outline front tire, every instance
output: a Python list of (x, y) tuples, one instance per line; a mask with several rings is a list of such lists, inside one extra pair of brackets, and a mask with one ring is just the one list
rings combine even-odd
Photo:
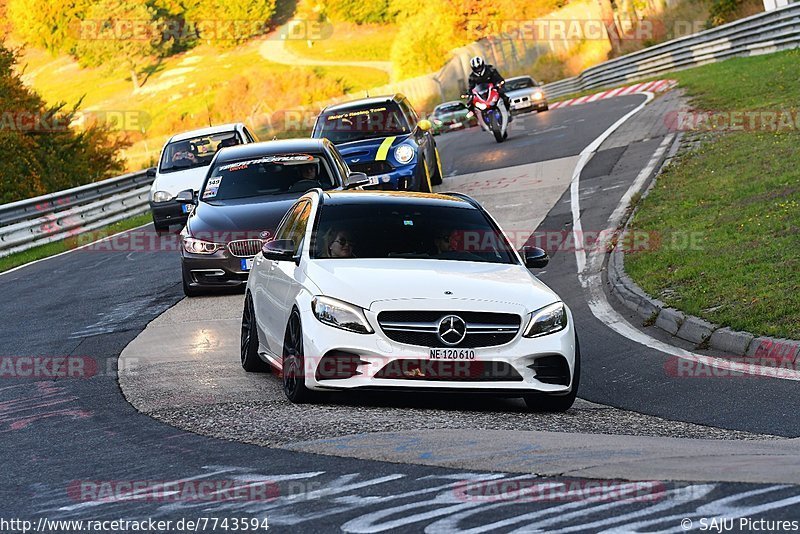
[(158, 222), (154, 217), (153, 222), (154, 228), (156, 233), (160, 235), (169, 233), (170, 227), (169, 223)]
[(502, 136), (500, 125), (497, 120), (493, 113), (490, 119), (490, 129), (492, 132), (497, 143), (501, 143), (503, 140), (503, 134)]
[(205, 293), (200, 289), (196, 288), (190, 286), (184, 271), (182, 274), (182, 282), (184, 295), (189, 298), (201, 296)]
[(251, 295), (247, 293), (245, 300), (242, 318), (240, 353), (242, 368), (247, 372), (270, 372), (270, 366), (259, 357), (258, 352), (259, 345), (258, 330), (256, 326), (255, 313)]
[(580, 380), (580, 348), (579, 341), (576, 333), (575, 368), (573, 374), (572, 387), (570, 393), (566, 395), (550, 395), (542, 393), (533, 393), (524, 395), (523, 398), (529, 410), (536, 412), (564, 412), (571, 408), (576, 399)]
[(292, 313), (287, 326), (283, 348), (282, 369), (282, 379), (284, 392), (288, 400), (294, 404), (303, 404), (313, 401), (313, 392), (305, 386), (305, 361), (303, 351), (303, 335), (299, 312), (295, 309)]
[(437, 186), (442, 185), (443, 181), (443, 175), (440, 157), (437, 149), (435, 149), (435, 161), (436, 165), (434, 174), (431, 180), (431, 186)]

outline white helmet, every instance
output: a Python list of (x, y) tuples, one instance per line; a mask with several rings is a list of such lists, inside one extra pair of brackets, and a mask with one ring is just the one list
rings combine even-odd
[(482, 75), (484, 71), (485, 67), (485, 63), (482, 57), (478, 56), (474, 56), (470, 61), (470, 65), (473, 72), (477, 75)]

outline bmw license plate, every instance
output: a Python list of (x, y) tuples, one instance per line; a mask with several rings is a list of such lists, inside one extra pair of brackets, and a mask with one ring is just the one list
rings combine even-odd
[(192, 212), (194, 206), (191, 204), (183, 204), (181, 210), (182, 208), (182, 213), (187, 214)]
[(433, 360), (475, 360), (475, 351), (472, 349), (460, 349), (438, 348), (429, 348), (429, 358)]
[(252, 269), (254, 258), (247, 258), (245, 259), (241, 259), (241, 270), (244, 271), (249, 271)]

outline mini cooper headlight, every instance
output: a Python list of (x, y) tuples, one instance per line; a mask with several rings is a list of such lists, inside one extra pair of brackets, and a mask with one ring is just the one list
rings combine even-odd
[(394, 156), (397, 161), (402, 164), (406, 164), (410, 162), (414, 157), (414, 150), (411, 146), (403, 144), (397, 147), (394, 152)]
[(196, 254), (205, 254), (210, 255), (223, 248), (224, 248), (224, 245), (212, 242), (202, 240), (190, 237), (184, 237), (183, 242), (184, 250), (189, 253)]
[(564, 329), (567, 325), (567, 312), (563, 303), (559, 302), (544, 307), (531, 313), (530, 319), (523, 335), (525, 337), (536, 337), (554, 333)]
[(312, 300), (312, 309), (314, 314), (319, 321), (327, 325), (337, 328), (353, 332), (364, 334), (370, 334), (374, 332), (366, 319), (363, 309), (348, 303), (328, 297), (318, 296)]
[(166, 202), (172, 199), (173, 197), (171, 194), (165, 191), (156, 191), (153, 195), (153, 201), (156, 203)]

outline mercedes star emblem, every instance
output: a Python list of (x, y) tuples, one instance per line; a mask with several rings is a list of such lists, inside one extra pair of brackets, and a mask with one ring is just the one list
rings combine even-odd
[(437, 331), (438, 337), (445, 345), (452, 346), (457, 345), (462, 342), (466, 335), (467, 328), (466, 323), (461, 317), (454, 315), (449, 315), (442, 318), (439, 322)]

